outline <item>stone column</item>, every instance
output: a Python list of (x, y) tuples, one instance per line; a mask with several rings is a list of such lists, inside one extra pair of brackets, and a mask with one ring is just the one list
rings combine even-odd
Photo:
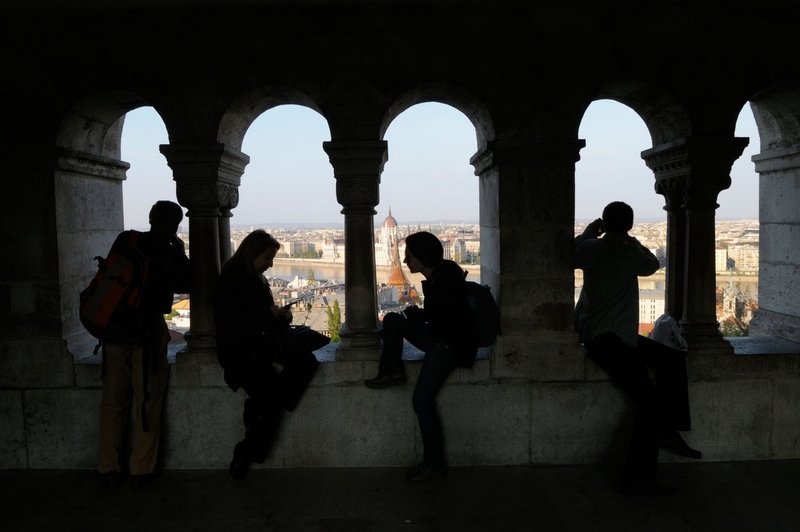
[(345, 320), (340, 331), (341, 343), (337, 355), (338, 360), (378, 360), (380, 353), (380, 330), (378, 325), (374, 247), (374, 208), (379, 202), (379, 190), (380, 176), (387, 158), (387, 141), (330, 141), (322, 144), (335, 171), (337, 200), (343, 207), (345, 231)]
[(219, 221), (220, 253), (221, 264), (224, 264), (232, 255), (230, 220), (232, 216), (232, 209), (238, 205), (238, 185), (225, 183), (220, 185), (222, 203)]
[(683, 301), (684, 305), (681, 328), (693, 354), (706, 353), (731, 353), (730, 345), (722, 340), (716, 316), (715, 223), (715, 211), (718, 206), (716, 202), (719, 192), (731, 186), (730, 171), (732, 164), (741, 154), (748, 142), (748, 138), (699, 138), (689, 137), (680, 139), (663, 146), (663, 150), (673, 150), (673, 163), (676, 173), (681, 166), (686, 176), (684, 204), (686, 214)]
[(800, 291), (800, 282), (797, 273), (800, 268), (800, 185), (800, 153), (796, 146), (792, 148), (774, 149), (753, 156), (756, 171), (760, 174), (760, 227), (759, 286), (758, 291), (759, 307), (750, 323), (749, 332), (751, 336), (765, 335), (778, 337), (800, 342), (800, 312), (797, 305), (797, 295)]
[(249, 161), (248, 156), (220, 144), (203, 145), (162, 145), (159, 150), (166, 158), (177, 184), (177, 196), (179, 203), (188, 209), (190, 246), (189, 251), (192, 265), (191, 302), (191, 320), (190, 331), (186, 334), (187, 348), (184, 353), (197, 353), (212, 354), (215, 349), (215, 331), (213, 313), (212, 290), (220, 271), (221, 260), (220, 243), (220, 220), (222, 216), (222, 209), (231, 207), (231, 188), (238, 187), (244, 168)]
[(574, 303), (573, 247), (574, 227), (574, 169), (585, 141), (577, 139), (534, 139), (491, 142), (470, 160), (480, 181), (481, 282), (490, 285), (501, 309), (502, 335), (490, 358), (494, 378), (533, 378), (539, 380), (560, 380), (583, 379), (585, 361), (573, 329)]
[(685, 156), (684, 150), (669, 146), (659, 146), (642, 152), (642, 157), (655, 175), (655, 191), (665, 197), (665, 205), (664, 209), (667, 213), (667, 257), (665, 299), (665, 313), (678, 320), (682, 319), (684, 308), (686, 232), (686, 215), (684, 205), (684, 198), (686, 190), (687, 168), (681, 161)]

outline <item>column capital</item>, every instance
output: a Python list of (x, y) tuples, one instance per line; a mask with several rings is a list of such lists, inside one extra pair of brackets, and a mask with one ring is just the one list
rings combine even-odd
[(654, 187), (657, 194), (664, 196), (665, 200), (665, 205), (664, 209), (668, 212), (674, 212), (682, 209), (686, 190), (686, 181), (685, 177), (675, 176), (673, 177), (663, 178), (656, 181)]
[[(716, 209), (716, 198), (719, 192), (728, 188), (731, 184), (730, 173), (733, 162), (741, 155), (750, 140), (744, 137), (683, 137), (644, 151), (640, 154), (648, 167), (654, 172), (656, 180), (656, 191), (661, 194), (675, 189), (682, 180), (685, 187), (685, 199), (687, 205), (698, 205), (713, 204)], [(665, 183), (659, 190), (659, 184), (668, 181), (673, 183)]]
[(205, 214), (213, 216), (219, 215), (219, 209), (232, 209), (238, 205), (238, 189), (244, 169), (249, 162), (249, 156), (239, 151), (220, 143), (202, 144), (161, 145), (160, 150), (172, 170), (177, 186), (177, 196), (180, 203), (189, 209), (189, 215)]
[(482, 175), (499, 165), (508, 164), (518, 164), (534, 162), (545, 162), (549, 164), (556, 162), (564, 162), (572, 164), (580, 160), (580, 151), (587, 143), (582, 139), (526, 139), (506, 141), (497, 140), (487, 142), (486, 147), (474, 155), (469, 161), (475, 169), (475, 175)]
[(335, 178), (348, 177), (355, 175), (380, 175), (388, 158), (388, 142), (373, 140), (339, 140), (323, 142), (323, 148), (328, 155), (334, 170)]
[(342, 212), (346, 214), (350, 213), (375, 214), (374, 208), (379, 202), (379, 189), (380, 177), (385, 163), (388, 159), (388, 145), (387, 141), (358, 140), (324, 141), (323, 148), (327, 153), (334, 171), (337, 200), (344, 208)]
[(764, 151), (751, 157), (755, 167), (755, 171), (760, 174), (785, 171), (800, 168), (800, 148), (794, 146), (790, 148), (774, 149)]
[(69, 172), (99, 179), (104, 179), (114, 181), (122, 181), (126, 179), (126, 172), (131, 167), (129, 163), (115, 159), (104, 157), (89, 153), (67, 148), (60, 148), (58, 151), (57, 170), (63, 172)]

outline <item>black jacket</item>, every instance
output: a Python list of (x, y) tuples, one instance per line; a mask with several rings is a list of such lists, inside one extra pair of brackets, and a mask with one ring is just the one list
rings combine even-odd
[(409, 318), (423, 319), (428, 322), (432, 335), (444, 341), (456, 354), (459, 365), (469, 367), (473, 366), (478, 347), (478, 330), (476, 318), (468, 305), (464, 271), (454, 261), (446, 260), (435, 268), (429, 279), (422, 281), (424, 300), (424, 309), (419, 309), (417, 317), (412, 310)]
[(224, 269), (216, 285), (214, 306), (218, 360), (225, 371), (225, 379), (229, 386), (235, 390), (241, 385), (253, 361), (253, 357), (270, 357), (272, 350), (276, 348), (277, 340), (288, 325), (272, 315), (274, 299), (267, 281), (263, 275), (238, 269)]

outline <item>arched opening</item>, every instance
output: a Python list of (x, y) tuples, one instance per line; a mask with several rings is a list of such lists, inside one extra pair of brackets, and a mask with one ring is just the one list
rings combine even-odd
[[(613, 100), (596, 100), (589, 105), (580, 124), (579, 138), (586, 140), (586, 146), (581, 152), (581, 159), (575, 169), (575, 235), (582, 233), (587, 224), (602, 215), (603, 208), (612, 201), (623, 201), (632, 207), (634, 212), (634, 226), (630, 233), (653, 252), (659, 259), (662, 269), (651, 276), (639, 278), (639, 333), (646, 335), (652, 330), (655, 320), (665, 312), (665, 271), (667, 255), (667, 224), (663, 199), (655, 193), (653, 176), (642, 160), (641, 153), (651, 146), (650, 132), (642, 119), (632, 108)], [(575, 270), (575, 302), (577, 302), (583, 282), (583, 271)]]
[[(121, 158), (130, 164), (126, 180), (122, 183), (124, 224), (125, 229), (145, 230), (149, 229), (148, 218), (149, 209), (157, 200), (166, 200), (177, 202), (176, 189), (171, 170), (163, 156), (159, 151), (159, 146), (169, 142), (167, 130), (161, 118), (153, 107), (146, 106), (130, 111), (125, 115), (121, 138)], [(188, 225), (185, 219), (181, 229), (184, 233)]]
[[(163, 156), (159, 151), (159, 146), (169, 143), (167, 130), (160, 116), (153, 107), (145, 106), (130, 111), (123, 117), (124, 124), (121, 134), (121, 156), (130, 166), (127, 172), (127, 177), (122, 184), (122, 193), (125, 230), (149, 231), (148, 215), (151, 207), (157, 201), (166, 200), (178, 203), (175, 183), (173, 179), (172, 172)], [(176, 354), (187, 345), (182, 336), (189, 330), (190, 324), (191, 301), (188, 294), (174, 294), (171, 312), (164, 316), (172, 337), (168, 346), (168, 361), (174, 362)], [(187, 254), (191, 256), (188, 227), (188, 218), (184, 218), (178, 230), (178, 235), (185, 244)]]
[[(404, 239), (408, 234), (423, 230), (433, 233), (442, 241), (445, 259), (453, 260), (468, 272), (466, 279), (479, 282), (481, 278), (481, 226), (479, 218), (479, 186), (469, 159), (479, 147), (475, 127), (461, 111), (444, 103), (426, 102), (413, 105), (394, 118), (384, 134), (389, 146), (389, 157), (381, 178), (380, 201), (375, 219), (375, 246), (379, 317), (410, 304), (422, 304), (422, 274), (409, 272), (403, 261), (405, 246)], [(422, 357), (421, 353), (407, 345), (407, 358)]]
[(63, 337), (68, 351), (77, 362), (95, 363), (99, 361), (95, 348), (97, 342), (81, 325), (78, 315), (79, 294), (96, 272), (97, 266), (92, 257), (105, 255), (119, 232), (123, 230), (123, 183), (130, 165), (121, 159), (121, 140), (126, 112), (141, 106), (144, 102), (136, 95), (125, 92), (111, 92), (93, 95), (78, 102), (65, 114), (57, 135), (59, 155), (54, 177), (56, 195), (56, 220), (58, 244), (60, 295)]
[(748, 137), (750, 141), (739, 158), (733, 163), (730, 174), (731, 186), (719, 193), (715, 224), (716, 241), (715, 258), (717, 305), (716, 317), (723, 336), (747, 336), (750, 322), (758, 305), (759, 236), (758, 201), (759, 180), (752, 163), (752, 156), (759, 152), (758, 132), (750, 105), (745, 105), (741, 111), (736, 122), (735, 137)]
[[(341, 207), (336, 201), (335, 182), (331, 165), (322, 147), (322, 143), (331, 139), (327, 121), (315, 110), (303, 105), (286, 104), (272, 107), (261, 114), (247, 128), (242, 144), (242, 151), (250, 155), (250, 162), (241, 178), (238, 206), (231, 212), (231, 246), (234, 251), (243, 238), (253, 229), (262, 228), (274, 236), (283, 244), (272, 268), (266, 272), (277, 305), (291, 305), (295, 324), (306, 325), (336, 339), (344, 316), (344, 240)], [(335, 342), (316, 354), (322, 360), (332, 360), (336, 349)], [(338, 307), (339, 320), (329, 318)]]

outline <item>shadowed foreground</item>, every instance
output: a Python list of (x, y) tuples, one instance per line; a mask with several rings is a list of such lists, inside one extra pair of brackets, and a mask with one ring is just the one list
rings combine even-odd
[(681, 487), (675, 494), (660, 498), (622, 497), (612, 488), (609, 466), (497, 467), (453, 468), (445, 480), (420, 485), (405, 481), (402, 469), (389, 468), (254, 470), (243, 482), (232, 481), (225, 470), (165, 471), (148, 485), (134, 490), (127, 480), (117, 488), (106, 488), (92, 471), (0, 471), (0, 509), (4, 531), (208, 531), (426, 531), (431, 530), (552, 531), (600, 530), (615, 531), (784, 531), (800, 531), (800, 461), (779, 461), (660, 464), (661, 482)]

